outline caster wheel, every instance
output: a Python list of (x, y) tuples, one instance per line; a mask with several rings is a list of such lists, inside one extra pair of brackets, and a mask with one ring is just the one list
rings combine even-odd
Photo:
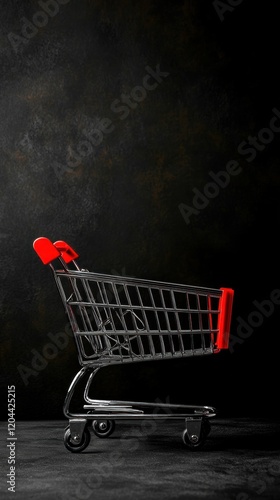
[(115, 421), (113, 420), (93, 420), (92, 424), (92, 428), (94, 433), (97, 437), (104, 438), (106, 438), (110, 436), (113, 432), (115, 428)]
[(203, 438), (203, 437), (198, 438), (197, 436), (191, 436), (191, 438), (189, 437), (186, 428), (183, 432), (182, 438), (184, 443), (189, 449), (194, 450), (201, 449), (205, 443), (206, 437)]
[(70, 426), (67, 426), (65, 430), (64, 437), (64, 444), (65, 446), (69, 451), (77, 453), (82, 451), (86, 449), (90, 442), (90, 438), (91, 438), (90, 432), (88, 428), (85, 428), (83, 434), (82, 439), (80, 443), (75, 443), (75, 442), (71, 437), (70, 430)]
[(188, 448), (192, 450), (196, 450), (201, 449), (204, 445), (208, 435), (209, 434), (211, 429), (210, 424), (208, 419), (204, 419), (201, 424), (201, 428), (200, 435), (199, 437), (195, 435), (189, 437), (188, 433), (186, 428), (183, 432), (182, 437), (184, 443)]

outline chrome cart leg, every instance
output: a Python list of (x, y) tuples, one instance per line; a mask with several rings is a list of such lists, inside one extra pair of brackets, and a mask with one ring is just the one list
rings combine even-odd
[(78, 384), (82, 379), (86, 373), (89, 374), (90, 372), (90, 378), (92, 375), (92, 371), (95, 375), (99, 368), (92, 369), (92, 368), (87, 367), (83, 367), (75, 376), (72, 381), (68, 389), (67, 394), (64, 401), (63, 412), (66, 418), (83, 418), (85, 414), (71, 413), (70, 410), (70, 404), (76, 388)]

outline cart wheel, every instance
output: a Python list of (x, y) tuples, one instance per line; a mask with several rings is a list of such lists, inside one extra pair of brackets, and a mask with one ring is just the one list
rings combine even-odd
[(91, 438), (90, 432), (88, 428), (85, 428), (83, 433), (81, 442), (77, 444), (71, 439), (70, 426), (67, 426), (65, 430), (64, 437), (64, 444), (65, 446), (69, 451), (78, 453), (86, 449), (90, 442), (90, 438)]
[(201, 449), (204, 445), (208, 435), (209, 434), (211, 429), (209, 419), (207, 418), (202, 421), (201, 426), (200, 436), (198, 437), (194, 435), (190, 437), (189, 438), (188, 433), (186, 428), (183, 432), (182, 437), (184, 443), (188, 448), (192, 450), (196, 450)]
[(113, 432), (115, 428), (115, 421), (113, 420), (93, 420), (92, 424), (92, 428), (94, 433), (97, 437), (104, 438), (106, 438), (110, 436)]

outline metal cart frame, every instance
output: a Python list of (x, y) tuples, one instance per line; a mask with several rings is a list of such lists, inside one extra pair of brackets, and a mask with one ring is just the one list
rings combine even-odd
[[(203, 446), (210, 431), (210, 419), (217, 414), (214, 407), (175, 404), (91, 399), (89, 392), (95, 376), (100, 369), (108, 365), (143, 362), (158, 360), (181, 358), (214, 354), (228, 348), (234, 291), (230, 288), (216, 289), (103, 274), (92, 272), (79, 268), (76, 261), (78, 254), (64, 241), (51, 242), (48, 238), (40, 237), (33, 242), (33, 247), (43, 263), (51, 268), (56, 285), (72, 329), (77, 349), (79, 363), (81, 368), (71, 382), (64, 401), (63, 412), (68, 421), (64, 434), (64, 445), (70, 452), (81, 452), (89, 445), (91, 437), (90, 428), (97, 437), (109, 437), (115, 429), (115, 422), (119, 420), (178, 419), (185, 422), (182, 438), (185, 445), (191, 449), (197, 449)], [(83, 401), (83, 409), (78, 412), (70, 410), (71, 401), (81, 382), (84, 382)]]

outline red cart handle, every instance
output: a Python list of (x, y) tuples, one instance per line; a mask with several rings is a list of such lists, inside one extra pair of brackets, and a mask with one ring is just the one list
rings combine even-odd
[(66, 242), (62, 241), (58, 241), (53, 244), (48, 238), (44, 237), (38, 237), (33, 243), (33, 247), (35, 251), (43, 263), (44, 264), (49, 264), (57, 258), (62, 258), (66, 265), (78, 257), (78, 255)]
[(54, 243), (55, 248), (60, 251), (61, 255), (66, 264), (74, 260), (78, 257), (78, 254), (74, 251), (72, 247), (65, 242), (60, 240)]
[(218, 325), (217, 348), (220, 349), (227, 349), (229, 346), (230, 327), (231, 323), (232, 309), (234, 293), (234, 290), (229, 288), (221, 288), (222, 292), (222, 295), (219, 300), (219, 312)]

